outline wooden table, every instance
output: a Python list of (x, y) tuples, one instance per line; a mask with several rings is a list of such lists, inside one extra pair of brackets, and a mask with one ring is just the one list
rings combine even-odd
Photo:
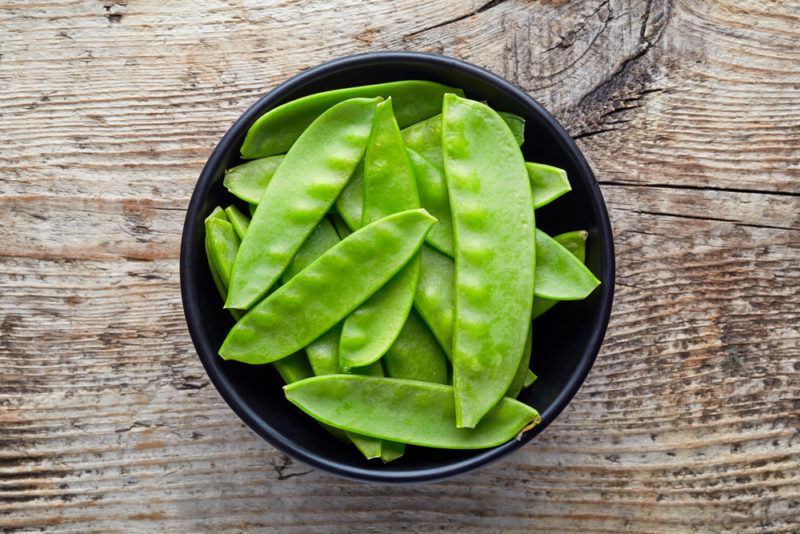
[[(8, 0), (0, 5), (0, 353), (0, 526), (3, 530), (134, 531), (355, 530), (599, 532), (799, 532), (800, 528), (800, 5), (797, 0), (507, 0), (205, 2), (64, 0), (43, 2)], [(299, 70), (338, 56), (379, 48), (436, 51), (482, 65), (526, 88), (565, 124), (592, 163), (609, 207), (616, 237), (618, 268), (615, 307), (603, 349), (586, 384), (562, 416), (536, 442), (490, 468), (437, 485), (394, 487), (346, 482), (296, 463), (266, 444), (234, 416), (204, 375), (186, 330), (179, 291), (178, 250), (185, 208), (202, 165), (222, 133), (256, 98)]]

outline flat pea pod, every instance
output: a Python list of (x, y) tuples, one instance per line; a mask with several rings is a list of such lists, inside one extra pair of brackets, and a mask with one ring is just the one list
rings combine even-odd
[(536, 235), (536, 254), (539, 259), (536, 266), (535, 276), (536, 296), (557, 300), (580, 300), (585, 298), (601, 283), (588, 268), (566, 248), (557, 241), (537, 228)]
[(523, 388), (526, 377), (529, 370), (532, 352), (532, 332), (530, 326), (529, 329), (528, 336), (524, 346), (523, 355), (516, 373), (508, 390), (506, 396), (513, 398), (517, 397)]
[(284, 387), (286, 398), (315, 419), (335, 427), (388, 440), (427, 447), (457, 449), (476, 449), (493, 447), (508, 441), (540, 421), (539, 413), (530, 406), (510, 398), (503, 398), (493, 406), (474, 428), (457, 428), (455, 407), (452, 401), (454, 393), (451, 386), (416, 381), (346, 375), (330, 375), (310, 378)]
[(242, 157), (246, 159), (259, 158), (287, 152), (304, 132), (320, 115), (333, 106), (348, 99), (359, 98), (391, 97), (395, 102), (395, 111), (399, 124), (404, 127), (440, 113), (442, 105), (442, 98), (445, 93), (453, 93), (464, 94), (461, 90), (433, 82), (413, 80), (402, 81), (345, 88), (312, 94), (283, 104), (265, 113), (250, 128), (241, 147)]
[(305, 269), (260, 302), (231, 329), (219, 352), (224, 359), (253, 364), (262, 364), (278, 360), (308, 345), (349, 314), (389, 280), (416, 254), (435, 219), (421, 209), (394, 214), (374, 222), (355, 232), (327, 251)]
[(414, 301), (414, 306), (426, 323), (448, 357), (452, 355), (453, 322), (454, 288), (455, 265), (451, 258), (428, 246), (423, 246), (421, 252), (420, 274)]
[[(419, 256), (410, 261), (389, 281), (372, 295), (344, 321), (340, 342), (340, 366), (344, 372), (369, 364), (381, 358), (396, 340), (405, 323), (412, 305), (419, 275)], [(414, 174), (392, 110), (392, 100), (388, 99), (378, 104), (364, 159), (364, 196), (362, 226), (392, 214), (419, 207), (419, 199)]]
[[(327, 218), (323, 218), (295, 256), (291, 263), (281, 277), (284, 284), (307, 267), (328, 250), (340, 242), (332, 224)], [(335, 328), (326, 333), (306, 347), (306, 358), (302, 358), (309, 367), (309, 375), (334, 374), (339, 372), (338, 363), (338, 332)], [(346, 438), (350, 440), (367, 459), (380, 457), (382, 453), (382, 447), (381, 440), (346, 432)], [(329, 349), (331, 333), (334, 337), (333, 342), (333, 349), (335, 353), (332, 358), (325, 352)], [(283, 362), (296, 356), (294, 355), (274, 362), (280, 373)], [(378, 376), (383, 376), (382, 369), (378, 366)], [(331, 361), (334, 367), (323, 368)]]
[(436, 249), (452, 257), (454, 253), (452, 218), (445, 179), (442, 171), (415, 151), (408, 149), (408, 155), (413, 169), (417, 184), (420, 198), (420, 204), (436, 218), (438, 222), (432, 229), (427, 238), (427, 242)]
[(448, 384), (448, 366), (447, 359), (442, 349), (428, 328), (416, 312), (412, 310), (398, 338), (382, 358), (388, 377), (444, 384)]
[(508, 390), (519, 366), (529, 329), (534, 289), (534, 213), (529, 182), (522, 154), (509, 128), (496, 112), (484, 104), (449, 94), (443, 98), (442, 143), (445, 171), (452, 213), (455, 238), (455, 308), (452, 357), (455, 395), (456, 425), (460, 428), (474, 428)]
[[(579, 231), (566, 232), (553, 237), (553, 239), (563, 246), (582, 263), (585, 263), (585, 253), (588, 234), (585, 230), (577, 230)], [(536, 319), (551, 309), (559, 301), (542, 297), (535, 297), (532, 309), (532, 318)]]
[(536, 375), (529, 369), (528, 368), (523, 384), (523, 389), (528, 387), (532, 385), (537, 379), (537, 375)]
[(242, 213), (236, 206), (232, 205), (225, 209), (225, 212), (236, 233), (240, 239), (243, 239), (249, 226), (250, 218)]
[(249, 161), (227, 170), (223, 179), (223, 183), (230, 193), (250, 204), (258, 204), (279, 165), (284, 159), (283, 154)]
[(364, 173), (364, 160), (362, 159), (359, 163), (344, 189), (336, 200), (336, 211), (352, 232), (353, 231), (360, 228), (363, 214), (363, 207), (364, 193), (363, 189)]
[(498, 111), (498, 115), (505, 121), (512, 133), (518, 145), (520, 146), (524, 143), (525, 135), (524, 136), (525, 128), (525, 119), (522, 117), (509, 112)]
[[(207, 238), (207, 253), (210, 258), (214, 257), (212, 274), (215, 270), (219, 282), (218, 289), (223, 301), (227, 295), (227, 288), (233, 263), (240, 240), (232, 225), (226, 217), (226, 213), (217, 207), (206, 220)], [(285, 382), (289, 383), (312, 376), (312, 371), (306, 358), (301, 352), (297, 352), (273, 364)], [(241, 312), (237, 310), (229, 310), (236, 320), (241, 317)], [(334, 432), (337, 436), (340, 431)]]
[(212, 254), (210, 248), (210, 241), (208, 227), (208, 220), (215, 218), (220, 218), (223, 220), (227, 220), (227, 216), (222, 208), (216, 207), (207, 218), (205, 222), (206, 237), (204, 241), (205, 253), (213, 281), (224, 301), (225, 297), (227, 294), (227, 284), (224, 285), (218, 273), (218, 268), (214, 263)]
[(350, 99), (335, 105), (318, 117), (300, 137), (287, 154), (275, 173), (260, 201), (235, 261), (226, 308), (248, 309), (273, 286), (308, 236), (328, 211), (352, 174), (365, 149), (378, 99)]
[(531, 186), (533, 198), (533, 206), (537, 209), (555, 200), (571, 190), (566, 171), (559, 168), (544, 164), (527, 162), (526, 167)]
[[(437, 167), (443, 169), (442, 147), (441, 143), (442, 129), (442, 118), (440, 114), (404, 128), (401, 133), (407, 147), (413, 150)], [(521, 145), (524, 139), (524, 118), (506, 112), (499, 114), (507, 123), (518, 144)], [(522, 136), (520, 136), (519, 123), (522, 123)]]

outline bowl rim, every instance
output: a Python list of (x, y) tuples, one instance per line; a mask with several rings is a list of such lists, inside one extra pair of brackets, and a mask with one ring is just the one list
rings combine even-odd
[[(544, 430), (564, 409), (580, 388), (595, 361), (605, 335), (611, 311), (614, 291), (615, 265), (613, 234), (604, 199), (590, 166), (572, 138), (560, 124), (545, 108), (518, 86), (485, 69), (459, 59), (433, 53), (400, 51), (375, 51), (343, 56), (304, 70), (285, 81), (261, 97), (242, 114), (221, 138), (203, 168), (191, 196), (184, 223), (180, 253), (180, 278), (182, 302), (189, 333), (199, 358), (211, 381), (230, 408), (256, 433), (280, 451), (307, 464), (347, 479), (385, 483), (418, 483), (449, 478), (494, 462), (525, 445)], [(599, 311), (599, 321), (594, 325), (583, 357), (572, 373), (569, 380), (553, 401), (541, 414), (542, 422), (521, 438), (483, 451), (468, 459), (433, 468), (407, 470), (375, 470), (343, 464), (330, 460), (291, 442), (252, 411), (239, 394), (236, 387), (219, 368), (219, 358), (205, 335), (197, 296), (191, 288), (195, 286), (195, 278), (190, 267), (191, 245), (195, 238), (194, 216), (201, 209), (225, 154), (238, 137), (263, 113), (278, 104), (290, 93), (303, 87), (321, 75), (387, 63), (394, 63), (412, 66), (416, 64), (463, 71), (494, 86), (532, 114), (538, 114), (542, 123), (579, 171), (575, 179), (580, 180), (587, 189), (593, 214), (598, 223), (601, 260)]]

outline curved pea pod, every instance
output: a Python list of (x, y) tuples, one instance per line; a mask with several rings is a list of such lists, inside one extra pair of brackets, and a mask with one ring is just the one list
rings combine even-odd
[(520, 146), (524, 143), (525, 119), (522, 117), (509, 112), (505, 112), (499, 111), (498, 114), (506, 123), (509, 127), (518, 145)]
[(302, 135), (287, 154), (275, 173), (257, 208), (235, 261), (226, 308), (248, 309), (273, 286), (308, 236), (328, 211), (351, 176), (365, 149), (378, 99), (352, 99), (340, 103), (325, 111)]
[(398, 122), (404, 127), (440, 113), (442, 105), (442, 98), (445, 93), (453, 93), (464, 94), (461, 90), (433, 82), (409, 80), (340, 89), (312, 94), (283, 104), (262, 115), (250, 128), (241, 147), (242, 157), (246, 159), (258, 158), (287, 152), (309, 126), (322, 114), (331, 107), (345, 100), (357, 98), (391, 97), (395, 102), (395, 110)]
[[(344, 321), (340, 342), (340, 365), (343, 371), (370, 364), (383, 356), (396, 340), (405, 323), (412, 305), (419, 275), (419, 257), (415, 257), (395, 276), (371, 296)], [(392, 110), (392, 99), (381, 102), (377, 107), (372, 130), (364, 158), (364, 196), (362, 225), (392, 214), (420, 207), (415, 177)]]
[(218, 218), (227, 221), (227, 217), (223, 209), (217, 206), (207, 218), (205, 222), (206, 237), (204, 241), (204, 246), (207, 260), (214, 284), (217, 288), (219, 293), (224, 300), (227, 294), (227, 284), (223, 284), (222, 280), (219, 274), (219, 269), (214, 263), (210, 245), (210, 240), (208, 224), (209, 219)]
[(395, 342), (382, 358), (388, 376), (394, 378), (444, 384), (448, 383), (447, 359), (442, 349), (428, 328), (416, 312), (412, 310), (400, 334)]
[[(407, 147), (413, 150), (440, 169), (444, 168), (441, 139), (442, 133), (442, 118), (440, 114), (404, 128), (401, 133)], [(504, 112), (499, 115), (508, 125), (518, 144), (521, 145), (524, 139), (524, 118)], [(520, 131), (520, 124), (523, 125)]]
[(580, 300), (585, 298), (601, 283), (588, 268), (566, 248), (557, 241), (537, 228), (536, 235), (536, 255), (539, 260), (536, 266), (535, 276), (536, 296), (557, 300)]
[(223, 181), (224, 186), (235, 196), (251, 204), (258, 204), (279, 165), (284, 159), (283, 154), (259, 159), (243, 163), (226, 171)]
[[(585, 261), (585, 252), (588, 233), (584, 230), (565, 232), (552, 238), (563, 246), (583, 264)], [(532, 308), (532, 318), (536, 319), (552, 308), (558, 301), (541, 297), (535, 297)]]
[(430, 247), (423, 246), (421, 252), (420, 274), (414, 301), (414, 306), (426, 323), (448, 357), (452, 354), (454, 286), (455, 267), (452, 259)]
[(232, 328), (219, 351), (223, 358), (254, 364), (262, 364), (278, 360), (306, 346), (331, 328), (371, 296), (404, 266), (417, 252), (435, 219), (422, 209), (406, 211), (383, 218), (355, 232), (327, 251), (305, 269), (260, 302)]
[[(207, 253), (210, 258), (214, 257), (212, 273), (217, 272), (215, 280), (219, 282), (217, 286), (221, 297), (225, 299), (227, 295), (227, 289), (234, 259), (240, 242), (239, 237), (223, 211), (217, 207), (206, 221), (207, 236), (206, 243)], [(312, 376), (312, 371), (306, 358), (300, 351), (274, 363), (277, 370), (285, 382), (289, 383)], [(230, 310), (233, 317), (237, 319), (241, 317), (241, 312), (237, 310)]]
[(426, 242), (436, 249), (452, 257), (454, 253), (452, 218), (445, 179), (442, 171), (415, 151), (408, 149), (409, 158), (412, 165), (418, 188), (421, 206), (431, 213), (438, 221), (429, 233)]
[(534, 208), (539, 208), (555, 200), (571, 190), (571, 186), (568, 180), (566, 171), (557, 167), (536, 163), (527, 162), (526, 167), (531, 185)]
[(284, 387), (286, 398), (315, 419), (335, 427), (388, 440), (428, 447), (456, 449), (476, 449), (493, 447), (508, 441), (541, 420), (538, 412), (530, 406), (510, 398), (502, 398), (482, 419), (474, 428), (457, 428), (455, 408), (452, 401), (454, 393), (451, 386), (414, 381), (349, 375), (330, 375), (310, 378)]
[(534, 213), (529, 182), (522, 155), (510, 129), (496, 112), (484, 104), (449, 94), (444, 97), (442, 142), (445, 170), (455, 233), (455, 308), (452, 357), (457, 427), (474, 428), (508, 390), (519, 366), (529, 329), (534, 289)]
[(384, 463), (388, 463), (401, 457), (402, 457), (405, 451), (405, 445), (406, 444), (387, 440), (383, 440), (382, 447), (382, 451), (380, 457)]
[(523, 383), (523, 389), (524, 389), (532, 385), (537, 379), (537, 375), (533, 373), (530, 369), (528, 369)]
[(250, 219), (247, 215), (243, 214), (236, 206), (232, 205), (225, 209), (225, 212), (238, 237), (243, 239), (249, 225)]
[(513, 398), (517, 397), (523, 388), (529, 370), (532, 352), (532, 333), (529, 327), (528, 337), (523, 351), (523, 355), (516, 373), (509, 389), (506, 393), (506, 396)]

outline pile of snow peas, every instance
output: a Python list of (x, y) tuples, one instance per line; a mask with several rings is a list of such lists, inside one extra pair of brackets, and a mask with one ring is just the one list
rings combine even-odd
[(463, 91), (437, 83), (411, 80), (334, 90), (302, 97), (269, 110), (252, 125), (240, 150), (245, 162), (225, 172), (224, 185), (239, 201), (225, 208), (217, 207), (205, 221), (207, 259), (216, 288), (236, 321), (219, 350), (220, 357), (255, 365), (272, 364), (285, 381), (285, 397), (342, 441), (352, 442), (367, 459), (395, 460), (403, 455), (406, 445), (456, 449), (486, 448), (502, 444), (540, 422), (538, 412), (515, 397), (537, 379), (531, 371), (532, 321), (561, 301), (584, 299), (601, 283), (584, 264), (587, 232), (579, 230), (551, 237), (535, 226), (535, 211), (571, 190), (565, 171), (545, 164), (525, 162), (520, 147), (524, 140), (525, 119), (464, 97)]

